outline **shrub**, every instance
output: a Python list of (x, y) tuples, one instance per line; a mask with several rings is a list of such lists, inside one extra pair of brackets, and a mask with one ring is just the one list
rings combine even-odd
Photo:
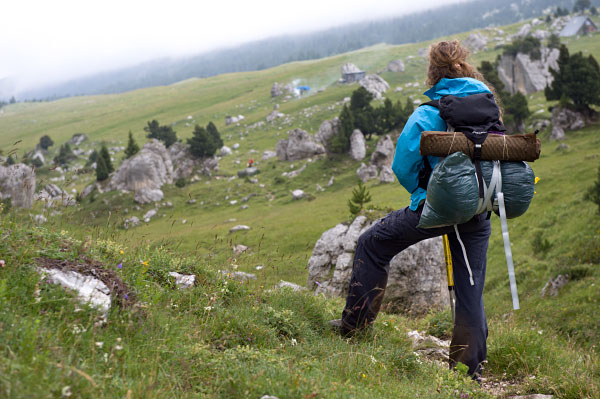
[(126, 147), (125, 152), (126, 158), (129, 158), (139, 152), (139, 148), (138, 144), (134, 141), (131, 130), (130, 132), (129, 130), (128, 142), (127, 149)]
[(45, 135), (40, 138), (39, 146), (43, 149), (46, 150), (55, 143), (53, 141), (48, 135)]
[(519, 53), (527, 54), (534, 60), (539, 60), (541, 57), (541, 51), (540, 53), (541, 44), (540, 40), (531, 36), (526, 37), (521, 39), (516, 39), (510, 44), (504, 47), (503, 54), (508, 55), (515, 56)]
[(365, 204), (371, 201), (371, 195), (362, 181), (359, 181), (358, 186), (352, 190), (352, 198), (348, 201), (348, 205), (351, 215), (355, 218), (363, 209)]
[(166, 147), (168, 147), (177, 141), (176, 133), (171, 126), (164, 125), (160, 126), (157, 120), (153, 120), (148, 122), (146, 127), (144, 127), (144, 131), (148, 132), (147, 138), (153, 138), (162, 141)]
[(75, 159), (76, 159), (76, 157), (73, 153), (69, 144), (65, 142), (65, 144), (60, 146), (59, 153), (54, 159), (54, 163), (61, 165), (66, 165), (71, 161)]
[(536, 255), (540, 254), (544, 255), (550, 248), (551, 250), (552, 244), (545, 238), (543, 238), (543, 232), (541, 231), (537, 231), (534, 235), (534, 237), (531, 244), (532, 246), (533, 253)]
[(584, 199), (592, 202), (598, 206), (598, 211), (600, 214), (600, 166), (598, 169), (598, 177), (597, 179), (591, 187), (589, 187), (585, 195)]
[(176, 178), (175, 185), (176, 187), (181, 188), (185, 187), (187, 183), (186, 179), (182, 177), (181, 177), (177, 179)]

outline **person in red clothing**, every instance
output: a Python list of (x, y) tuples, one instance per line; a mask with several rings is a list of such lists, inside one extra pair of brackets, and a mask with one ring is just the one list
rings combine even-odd
[(254, 162), (253, 158), (252, 160), (251, 158), (248, 162), (248, 167), (252, 167), (252, 166)]

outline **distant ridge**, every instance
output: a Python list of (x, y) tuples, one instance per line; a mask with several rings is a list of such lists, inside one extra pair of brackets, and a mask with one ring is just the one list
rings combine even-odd
[(573, 0), (480, 0), (462, 3), (389, 19), (352, 24), (303, 35), (283, 36), (252, 42), (229, 48), (187, 57), (158, 59), (134, 66), (96, 74), (55, 85), (17, 93), (17, 100), (52, 99), (81, 95), (118, 93), (146, 87), (165, 85), (194, 77), (206, 77), (226, 73), (259, 70), (294, 61), (316, 59), (355, 50), (379, 43), (399, 44), (423, 41), (438, 37), (493, 25), (506, 25), (520, 20), (542, 15), (543, 11), (558, 6), (572, 8)]

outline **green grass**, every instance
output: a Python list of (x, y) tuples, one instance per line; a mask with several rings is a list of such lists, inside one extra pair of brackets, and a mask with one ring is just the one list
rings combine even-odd
[[(139, 144), (144, 142), (142, 127), (151, 119), (174, 124), (180, 139), (192, 136), (187, 116), (202, 125), (215, 121), (227, 145), (239, 143), (240, 148), (220, 161), (218, 174), (184, 186), (164, 185), (165, 200), (174, 207), (161, 206), (152, 222), (124, 231), (122, 221), (133, 215), (140, 217), (155, 205), (137, 206), (130, 195), (116, 192), (96, 194), (71, 208), (12, 210), (0, 215), (0, 259), (7, 261), (0, 273), (0, 397), (59, 397), (67, 385), (75, 397), (200, 397), (217, 398), (257, 397), (268, 394), (284, 398), (354, 397), (447, 398), (469, 392), (470, 397), (492, 397), (459, 374), (420, 359), (411, 350), (405, 333), (413, 328), (446, 338), (451, 330), (449, 311), (436, 312), (419, 319), (382, 313), (371, 336), (345, 341), (327, 331), (326, 320), (338, 317), (343, 304), (341, 299), (327, 299), (304, 293), (268, 292), (281, 279), (305, 285), (307, 260), (322, 232), (349, 218), (347, 203), (357, 182), (356, 171), (361, 162), (324, 158), (288, 163), (261, 159), (261, 154), (297, 126), (315, 134), (321, 122), (340, 113), (341, 103), (357, 86), (337, 85), (340, 65), (349, 61), (370, 72), (382, 71), (391, 59), (403, 58), (407, 68), (403, 74), (381, 73), (391, 86), (390, 98), (404, 102), (407, 95), (423, 100), (424, 85), (406, 88), (407, 83), (424, 81), (425, 61), (415, 55), (430, 42), (399, 46), (377, 45), (364, 50), (320, 60), (293, 63), (264, 71), (224, 75), (115, 95), (70, 98), (48, 103), (16, 104), (3, 107), (0, 114), (0, 147), (6, 153), (15, 148), (20, 156), (48, 133), (55, 141), (54, 151), (75, 133), (87, 133), (91, 139), (81, 147), (88, 151), (106, 140), (110, 146), (124, 145), (130, 128)], [(513, 312), (498, 218), (494, 216), (484, 297), (490, 328), (486, 379), (511, 382), (506, 394), (547, 393), (562, 398), (599, 398), (600, 369), (597, 343), (600, 338), (599, 304), (600, 220), (596, 205), (584, 200), (585, 192), (596, 178), (600, 152), (600, 127), (595, 125), (567, 135), (568, 150), (557, 150), (558, 143), (548, 141), (549, 131), (542, 132), (542, 157), (530, 165), (540, 179), (532, 205), (525, 215), (508, 222), (522, 309)], [(71, 260), (89, 256), (119, 275), (135, 295), (136, 307), (112, 308), (105, 326), (96, 325), (98, 312), (76, 303), (68, 292), (42, 282), (34, 268), (38, 256)], [(373, 181), (366, 183), (377, 209), (372, 216), (408, 205), (409, 195), (400, 186)], [(269, 98), (272, 82), (286, 83), (296, 79), (325, 91), (289, 101)], [(567, 40), (571, 51), (586, 51), (600, 57), (598, 35)], [(199, 282), (192, 290), (176, 291), (167, 271), (197, 274)], [(554, 297), (540, 297), (542, 286), (559, 274), (569, 274), (571, 281)], [(80, 191), (95, 178), (93, 173), (69, 173), (61, 186)], [(541, 92), (528, 96), (533, 119), (549, 117), (548, 104)], [(251, 157), (260, 169), (258, 184), (234, 177)], [(288, 118), (257, 128), (248, 127), (265, 118), (277, 101)], [(224, 277), (218, 270), (255, 272), (257, 279), (245, 285)], [(58, 212), (42, 227), (33, 226), (31, 214)], [(474, 64), (494, 59), (501, 50), (492, 49), (474, 54)], [(43, 167), (38, 172), (38, 187), (60, 175)], [(224, 126), (224, 116), (241, 114), (247, 117), (240, 126)], [(299, 187), (310, 194), (310, 200), (292, 201), (290, 191)], [(248, 245), (252, 251), (235, 257), (231, 248), (236, 244)], [(280, 175), (307, 164), (306, 170), (292, 180)], [(230, 227), (246, 223), (252, 230), (231, 234)], [(502, 28), (512, 34), (520, 25)], [(336, 176), (333, 186), (325, 187), (331, 176)], [(316, 183), (327, 189), (317, 193)], [(124, 155), (116, 153), (117, 166)]]

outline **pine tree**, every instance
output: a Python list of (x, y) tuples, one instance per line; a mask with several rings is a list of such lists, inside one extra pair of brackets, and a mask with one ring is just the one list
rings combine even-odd
[(143, 130), (149, 133), (147, 136), (149, 138), (154, 138), (159, 140), (163, 142), (166, 148), (168, 147), (177, 141), (176, 133), (171, 126), (164, 125), (160, 126), (157, 120), (152, 120), (151, 122), (147, 122), (147, 126)]
[(59, 154), (55, 156), (54, 161), (57, 164), (62, 165), (66, 165), (72, 160), (76, 158), (76, 157), (73, 153), (69, 144), (70, 143), (65, 143), (65, 144), (61, 146), (59, 150)]
[(338, 133), (330, 138), (328, 144), (328, 148), (331, 153), (343, 154), (349, 151), (350, 147), (350, 137), (354, 129), (354, 117), (347, 105), (344, 105), (339, 118)]
[(218, 131), (216, 127), (212, 121), (210, 121), (206, 127), (206, 131), (209, 133), (217, 147), (217, 149), (219, 149), (224, 146), (222, 145), (224, 144)]
[(11, 155), (10, 154), (6, 160), (6, 165), (9, 166), (15, 164), (15, 161)]
[(192, 138), (187, 139), (187, 141), (190, 146), (190, 153), (197, 157), (208, 157), (213, 156), (216, 152), (218, 148), (222, 147), (222, 140), (220, 145), (215, 140), (215, 136), (207, 131), (205, 128), (198, 125), (196, 125), (193, 134)]
[(46, 150), (55, 143), (53, 141), (48, 135), (45, 135), (40, 138), (39, 146), (43, 149)]
[(97, 158), (96, 165), (96, 177), (97, 181), (102, 181), (106, 180), (109, 176), (109, 174), (106, 163), (105, 162), (104, 157), (100, 156)]
[(126, 147), (125, 152), (126, 158), (129, 158), (139, 152), (139, 148), (138, 144), (134, 141), (131, 130), (129, 132), (127, 149)]
[(103, 160), (108, 174), (112, 173), (114, 170), (109, 152), (106, 146), (102, 145), (97, 162), (97, 164), (101, 157)]
[(365, 204), (371, 201), (371, 196), (369, 192), (366, 188), (362, 181), (359, 181), (358, 186), (353, 189), (352, 194), (352, 198), (348, 202), (349, 209), (352, 216), (355, 217), (363, 210)]

